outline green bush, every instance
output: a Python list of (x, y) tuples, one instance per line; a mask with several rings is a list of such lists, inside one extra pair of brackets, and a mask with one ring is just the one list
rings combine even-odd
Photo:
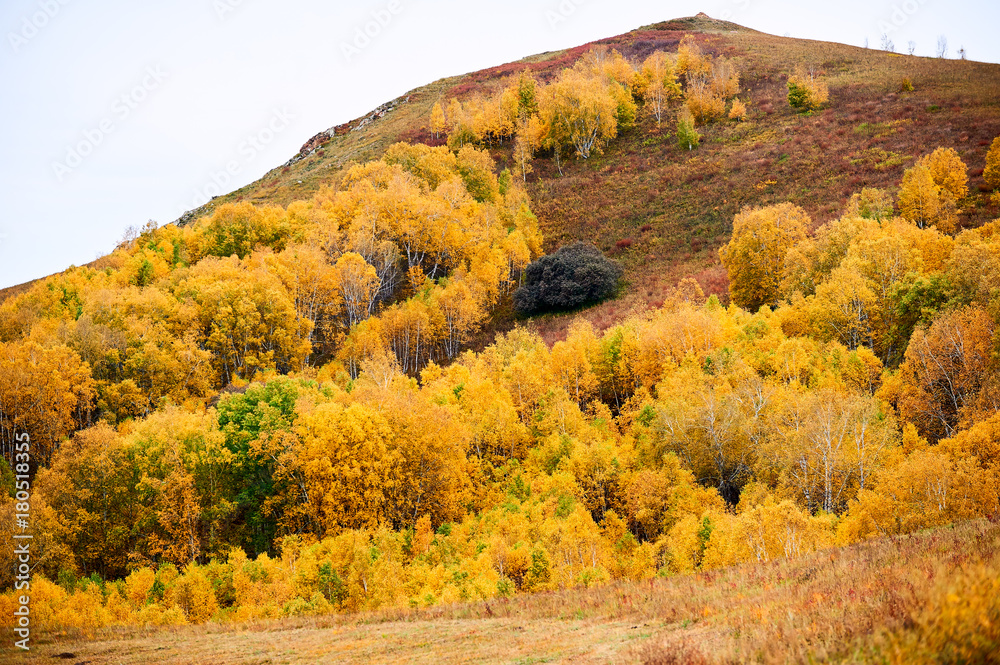
[(825, 82), (818, 78), (801, 74), (797, 74), (789, 77), (787, 84), (788, 90), (788, 101), (791, 107), (801, 111), (817, 110), (825, 104), (829, 97), (829, 91)]
[(693, 119), (689, 113), (683, 113), (678, 117), (677, 128), (677, 143), (680, 148), (691, 150), (698, 147), (701, 136), (697, 130)]
[(514, 306), (521, 314), (532, 314), (546, 311), (570, 309), (589, 303), (600, 301), (614, 294), (622, 271), (620, 264), (608, 259), (594, 246), (578, 242), (561, 248), (555, 253), (544, 256), (529, 265), (526, 270), (524, 284), (514, 293)]

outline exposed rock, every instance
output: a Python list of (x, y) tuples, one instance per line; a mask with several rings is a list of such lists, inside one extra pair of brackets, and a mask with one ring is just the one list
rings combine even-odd
[(326, 130), (315, 135), (311, 138), (300, 148), (299, 155), (305, 156), (331, 139), (331, 134)]

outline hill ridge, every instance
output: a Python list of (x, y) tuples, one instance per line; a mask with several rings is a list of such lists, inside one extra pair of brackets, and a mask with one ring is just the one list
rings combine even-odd
[[(349, 163), (378, 159), (390, 144), (401, 141), (440, 145), (427, 128), (433, 103), (490, 89), (508, 76), (526, 68), (542, 79), (551, 77), (595, 45), (611, 46), (635, 61), (655, 49), (674, 50), (683, 34), (693, 34), (707, 53), (735, 58), (741, 70), (741, 95), (750, 109), (746, 124), (717, 123), (701, 128), (705, 136), (701, 149), (687, 155), (673, 147), (670, 130), (644, 118), (608, 146), (604, 155), (567, 162), (563, 178), (542, 154), (527, 185), (550, 250), (577, 239), (591, 240), (623, 261), (633, 285), (654, 281), (643, 300), (655, 304), (668, 283), (695, 274), (708, 292), (724, 292), (716, 251), (727, 238), (733, 216), (745, 205), (760, 205), (789, 200), (805, 208), (817, 223), (834, 217), (852, 192), (867, 186), (895, 188), (907, 166), (937, 145), (956, 148), (970, 167), (972, 196), (965, 226), (976, 226), (1000, 214), (982, 192), (981, 168), (988, 142), (1000, 132), (1000, 65), (908, 56), (834, 43), (771, 35), (712, 17), (697, 16), (671, 19), (568, 49), (546, 52), (482, 70), (440, 79), (405, 93), (348, 122), (336, 124), (312, 136), (299, 151), (255, 181), (186, 212), (175, 223), (185, 226), (223, 203), (235, 201), (282, 205), (309, 197)], [(801, 116), (787, 107), (785, 79), (797, 67), (806, 64), (827, 75), (832, 101), (824, 111)], [(500, 168), (509, 163), (507, 146), (490, 146)], [(34, 281), (0, 290), (0, 300), (29, 287)], [(915, 92), (902, 92), (902, 79), (912, 76)]]

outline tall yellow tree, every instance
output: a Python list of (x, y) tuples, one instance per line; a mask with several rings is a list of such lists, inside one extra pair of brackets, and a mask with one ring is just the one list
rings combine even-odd
[(535, 152), (541, 147), (546, 130), (538, 116), (531, 116), (519, 121), (513, 152), (515, 161), (522, 175), (522, 180), (526, 182), (527, 175), (534, 170), (531, 164)]
[(987, 154), (986, 159), (983, 177), (987, 185), (995, 189), (1000, 188), (1000, 137), (996, 137), (993, 141)]
[(946, 233), (951, 233), (956, 229), (958, 221), (958, 204), (968, 193), (968, 179), (966, 166), (954, 149), (938, 148), (932, 153), (923, 157), (912, 167), (904, 173), (899, 198), (900, 211), (903, 216), (921, 228), (932, 225)]
[(670, 100), (680, 96), (681, 92), (677, 79), (675, 59), (663, 51), (655, 51), (643, 62), (641, 70), (643, 89), (643, 96), (647, 110), (660, 124), (666, 107)]
[(901, 214), (920, 228), (924, 228), (934, 224), (941, 218), (940, 205), (940, 187), (935, 183), (930, 169), (925, 165), (919, 163), (906, 171), (902, 180), (899, 198), (899, 205)]
[(295, 432), (301, 441), (297, 463), (305, 479), (305, 490), (302, 496), (315, 523), (322, 525), (323, 533), (333, 533), (340, 529), (374, 526), (385, 520), (388, 495), (397, 483), (399, 456), (392, 451), (393, 433), (384, 418), (359, 404), (346, 407), (330, 401), (317, 406), (296, 423)]
[(366, 262), (358, 253), (349, 252), (342, 255), (336, 262), (337, 280), (337, 287), (344, 304), (344, 321), (346, 328), (350, 328), (369, 317), (376, 303), (375, 296), (378, 291), (379, 283), (375, 268)]
[(430, 128), (435, 138), (438, 138), (440, 134), (445, 132), (447, 128), (446, 116), (439, 100), (434, 105), (432, 109), (430, 123)]
[(734, 302), (742, 307), (755, 310), (762, 306), (775, 304), (779, 296), (779, 287), (786, 254), (791, 246), (804, 239), (810, 220), (804, 210), (790, 203), (784, 203), (762, 208), (746, 208), (734, 218), (732, 238), (729, 243), (720, 249), (720, 257), (728, 272), (730, 283), (730, 294)]
[(926, 330), (918, 329), (913, 333), (900, 370), (902, 384), (898, 400), (901, 414), (916, 424), (921, 434), (933, 440), (952, 436), (958, 429), (992, 374), (992, 347), (995, 328), (992, 318), (981, 308), (972, 307), (940, 314)]
[(265, 258), (271, 271), (277, 273), (293, 301), (298, 316), (312, 324), (307, 338), (313, 348), (314, 356), (323, 357), (331, 352), (337, 339), (335, 326), (343, 305), (343, 300), (339, 289), (338, 272), (328, 259), (327, 253), (314, 245), (292, 245), (276, 256), (270, 255)]
[(547, 142), (556, 152), (561, 151), (564, 146), (571, 147), (580, 158), (587, 159), (593, 151), (599, 152), (605, 143), (617, 135), (617, 121), (618, 104), (610, 88), (619, 84), (606, 82), (598, 78), (590, 78), (574, 70), (565, 70), (555, 82), (543, 88), (540, 103), (540, 117), (549, 130)]
[(689, 82), (700, 76), (707, 76), (712, 68), (709, 61), (703, 54), (700, 46), (693, 35), (687, 34), (680, 41), (677, 54), (677, 70), (678, 74), (685, 77), (685, 81)]
[[(86, 422), (94, 395), (94, 385), (89, 366), (80, 360), (80, 356), (64, 345), (46, 349), (33, 341), (0, 343), (0, 419), (0, 452), (13, 465), (15, 445), (27, 435), (30, 440), (31, 458), (37, 463), (48, 464), (60, 441)], [(28, 473), (28, 464), (17, 465), (18, 473)]]
[(942, 188), (942, 194), (950, 199), (952, 203), (956, 203), (968, 195), (968, 182), (967, 167), (960, 157), (957, 151), (952, 148), (937, 148), (932, 153), (921, 158), (920, 162), (928, 167), (935, 183)]
[(294, 306), (281, 280), (263, 267), (250, 268), (234, 256), (222, 259), (210, 257), (199, 262), (174, 288), (177, 297), (189, 297), (198, 305), (197, 324), (202, 342), (213, 355), (213, 362), (221, 385), (227, 385), (235, 379), (249, 379), (259, 370), (273, 369), (287, 371), (301, 367), (310, 351), (308, 337), (311, 323), (298, 317)]

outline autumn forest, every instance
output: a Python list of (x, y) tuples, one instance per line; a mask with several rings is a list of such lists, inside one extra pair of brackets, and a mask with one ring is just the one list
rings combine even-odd
[[(633, 60), (607, 47), (594, 47), (550, 77), (515, 71), (494, 88), (437, 99), (424, 122), (430, 141), (393, 143), (379, 158), (351, 163), (309, 197), (283, 205), (228, 201), (190, 224), (146, 225), (97, 262), (47, 278), (0, 303), (0, 529), (13, 530), (17, 434), (31, 434), (34, 547), (41, 554), (31, 583), (34, 619), (53, 630), (194, 624), (419, 608), (691, 574), (745, 564), (792, 561), (814, 553), (998, 514), (1000, 499), (1000, 221), (969, 224), (970, 196), (1000, 202), (1000, 137), (982, 163), (966, 163), (952, 145), (926, 146), (891, 187), (859, 187), (822, 221), (792, 202), (745, 206), (731, 221), (731, 235), (717, 254), (728, 283), (718, 291), (690, 276), (676, 281), (660, 306), (633, 310), (600, 327), (578, 314), (633, 287), (617, 261), (589, 245), (558, 247), (545, 239), (528, 185), (542, 161), (557, 179), (567, 165), (593, 158), (641, 123), (664, 129), (678, 155), (696, 155), (709, 127), (750, 122), (754, 107), (741, 85), (741, 59), (707, 52), (687, 36), (676, 47)], [(809, 115), (837, 102), (824, 75), (802, 66), (786, 72), (790, 112)], [(0, 614), (7, 622), (16, 603), (10, 551), (0, 554)], [(536, 318), (565, 321), (562, 338), (546, 341), (533, 325)], [(972, 170), (990, 185), (989, 193), (969, 190)]]

